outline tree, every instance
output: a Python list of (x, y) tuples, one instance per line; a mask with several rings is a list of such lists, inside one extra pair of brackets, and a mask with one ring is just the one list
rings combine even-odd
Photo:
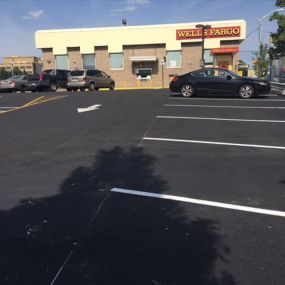
[[(285, 56), (285, 15), (282, 15), (277, 12), (276, 12), (271, 16), (270, 20), (277, 20), (278, 28), (276, 33), (272, 33), (271, 35), (272, 39), (272, 43), (274, 46), (269, 49), (269, 53), (271, 58), (278, 58), (284, 56)], [(285, 0), (276, 0), (276, 2), (275, 6), (282, 8), (285, 7)]]
[(253, 57), (254, 68), (255, 72), (258, 77), (266, 77), (268, 73), (269, 69), (269, 63), (270, 63), (268, 55), (268, 46), (263, 44), (262, 43), (259, 47), (259, 50), (256, 52), (254, 52), (254, 59)]
[(11, 78), (11, 72), (7, 71), (3, 68), (0, 68), (0, 80), (9, 78), (10, 76)]

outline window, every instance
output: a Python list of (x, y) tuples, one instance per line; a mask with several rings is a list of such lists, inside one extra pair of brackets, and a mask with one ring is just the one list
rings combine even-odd
[(69, 68), (69, 60), (68, 55), (56, 55), (56, 68), (59, 69), (63, 69), (68, 70)]
[(83, 68), (86, 69), (95, 69), (95, 64), (96, 66), (95, 59), (95, 54), (83, 54)]
[(142, 80), (146, 80), (151, 79), (152, 71), (152, 69), (150, 68), (140, 68), (136, 69), (136, 74), (138, 78)]
[(211, 51), (210, 49), (206, 49), (205, 51), (204, 49), (204, 56), (205, 64), (208, 65), (213, 65), (213, 58), (214, 58), (212, 54), (211, 55)]
[(114, 54), (110, 54), (110, 69), (115, 69), (120, 70), (124, 69), (124, 57), (123, 53), (112, 53)]
[(70, 76), (83, 76), (84, 75), (84, 71), (82, 70), (75, 70), (70, 72)]
[(167, 52), (167, 58), (166, 65), (167, 63), (167, 68), (181, 68), (181, 51), (171, 51)]

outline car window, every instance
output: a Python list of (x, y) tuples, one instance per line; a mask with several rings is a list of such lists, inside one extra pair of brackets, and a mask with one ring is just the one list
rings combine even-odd
[(9, 80), (14, 80), (21, 79), (22, 76), (20, 75), (16, 76), (14, 76), (9, 78)]
[(69, 75), (72, 76), (83, 76), (84, 75), (84, 71), (82, 70), (74, 70), (76, 71), (71, 71)]
[(104, 77), (108, 77), (108, 76), (105, 72), (101, 71), (101, 75)]
[(94, 70), (88, 70), (86, 73), (87, 76), (94, 76), (95, 74), (94, 75)]
[(99, 70), (94, 70), (94, 76), (99, 77), (103, 76), (102, 75), (102, 72)]
[(199, 77), (205, 77), (206, 76), (205, 71), (206, 70), (199, 70), (191, 73), (193, 74), (192, 75)]
[(47, 75), (51, 74), (52, 70), (44, 70), (42, 73), (42, 74)]
[(214, 76), (216, 77), (220, 77), (223, 78), (228, 77), (226, 76), (230, 74), (224, 70), (216, 69), (215, 72)]
[(215, 75), (215, 73), (214, 69), (206, 69), (205, 72), (206, 77), (211, 77)]

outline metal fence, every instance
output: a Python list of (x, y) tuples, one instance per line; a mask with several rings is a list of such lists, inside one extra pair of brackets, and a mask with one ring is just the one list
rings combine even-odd
[(285, 83), (285, 57), (281, 57), (283, 58), (275, 59), (273, 60), (271, 65), (270, 80), (275, 82), (284, 83)]

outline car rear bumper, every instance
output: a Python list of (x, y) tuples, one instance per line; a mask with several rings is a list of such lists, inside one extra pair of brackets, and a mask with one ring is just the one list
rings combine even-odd
[(67, 84), (67, 88), (87, 88), (89, 87), (89, 83), (88, 82), (84, 82), (76, 81), (74, 82), (68, 82)]

